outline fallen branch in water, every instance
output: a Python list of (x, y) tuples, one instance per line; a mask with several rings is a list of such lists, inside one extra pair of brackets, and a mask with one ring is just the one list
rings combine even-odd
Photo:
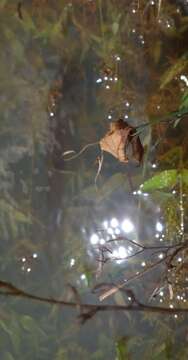
[[(188, 308), (168, 308), (164, 307), (152, 306), (142, 303), (137, 300), (132, 290), (126, 289), (123, 291), (128, 298), (131, 304), (125, 305), (109, 305), (107, 304), (103, 305), (99, 304), (81, 303), (79, 300), (75, 301), (70, 301), (58, 300), (53, 298), (49, 298), (36, 295), (34, 295), (19, 288), (8, 282), (4, 281), (0, 281), (0, 286), (1, 290), (0, 292), (0, 296), (4, 296), (17, 297), (25, 299), (32, 300), (52, 305), (62, 306), (74, 309), (80, 312), (78, 316), (82, 323), (84, 323), (95, 315), (100, 312), (115, 311), (130, 311), (137, 312), (135, 311), (143, 312), (147, 312), (163, 314), (169, 315), (178, 314), (188, 313)], [(73, 292), (77, 294), (77, 290), (73, 287), (70, 287), (74, 290)]]

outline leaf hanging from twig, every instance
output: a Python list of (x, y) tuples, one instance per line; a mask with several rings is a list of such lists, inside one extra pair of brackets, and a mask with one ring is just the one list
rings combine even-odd
[(131, 146), (131, 157), (137, 161), (140, 165), (143, 157), (144, 150), (139, 137), (136, 133), (136, 129), (125, 122), (121, 119), (118, 120), (110, 124), (110, 129), (107, 133), (100, 141), (100, 146), (102, 151), (105, 151), (111, 154), (121, 162), (126, 163), (130, 162), (127, 154), (129, 145)]

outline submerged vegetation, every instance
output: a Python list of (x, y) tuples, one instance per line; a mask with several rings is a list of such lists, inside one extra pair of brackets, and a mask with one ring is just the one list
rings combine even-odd
[[(0, 319), (1, 359), (46, 360), (86, 359), (97, 360), (114, 359), (118, 360), (143, 358), (150, 360), (187, 359), (188, 355), (186, 322), (188, 309), (188, 204), (188, 132), (188, 5), (186, 0), (55, 0), (26, 0), (22, 1), (0, 0), (1, 57), (0, 64), (1, 111), (0, 134), (1, 157), (0, 164), (0, 270), (0, 298), (1, 304)], [(84, 326), (77, 322), (74, 306)], [(109, 148), (109, 143), (115, 143), (115, 149)], [(120, 138), (121, 148), (116, 146)], [(74, 155), (85, 149), (78, 157)], [(102, 158), (99, 150), (104, 150)]]

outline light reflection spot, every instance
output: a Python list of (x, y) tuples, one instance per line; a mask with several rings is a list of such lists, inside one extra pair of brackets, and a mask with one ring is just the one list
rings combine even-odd
[(117, 219), (116, 218), (112, 218), (110, 222), (110, 225), (114, 228), (118, 227), (119, 223)]
[(86, 275), (84, 274), (83, 273), (80, 277), (81, 280), (85, 280), (86, 279)]
[(162, 232), (163, 228), (162, 222), (161, 224), (159, 221), (156, 223), (156, 229), (158, 232)]
[(120, 229), (118, 228), (115, 229), (115, 234), (118, 235), (121, 233)]
[(119, 253), (119, 257), (124, 258), (127, 256), (127, 252), (125, 248), (126, 247), (120, 246), (118, 250)]
[(71, 267), (75, 265), (75, 260), (76, 259), (72, 258), (71, 257), (70, 264)]
[(134, 230), (134, 226), (132, 222), (128, 219), (125, 219), (122, 224), (122, 229), (125, 233), (129, 233), (133, 231)]
[(99, 238), (97, 234), (92, 234), (90, 238), (90, 240), (91, 244), (95, 245), (99, 242)]
[(105, 240), (102, 238), (101, 240), (100, 238), (100, 243), (101, 245), (105, 244)]
[(103, 223), (104, 228), (107, 229), (108, 227), (108, 221), (106, 219)]

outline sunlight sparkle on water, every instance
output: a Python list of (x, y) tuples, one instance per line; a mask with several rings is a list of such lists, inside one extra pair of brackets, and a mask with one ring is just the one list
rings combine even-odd
[(100, 243), (101, 245), (105, 244), (105, 240), (102, 238), (101, 240), (100, 238)]
[(188, 85), (188, 80), (187, 76), (183, 75), (181, 75), (180, 78), (183, 82), (184, 80), (184, 82), (186, 85), (187, 87)]
[(122, 226), (122, 230), (126, 233), (129, 233), (133, 231), (134, 230), (134, 226), (132, 222), (128, 219), (125, 219), (123, 222), (121, 228)]
[(109, 227), (107, 230), (107, 233), (111, 235), (114, 233), (113, 229)]
[(112, 218), (110, 222), (111, 227), (115, 228), (118, 227), (119, 223), (117, 219), (116, 218)]
[(103, 223), (104, 228), (107, 229), (108, 227), (108, 221), (106, 219)]
[(116, 61), (120, 61), (121, 60), (120, 56), (116, 55), (115, 57)]
[(112, 257), (117, 258), (117, 260), (115, 259), (119, 265), (127, 256), (127, 251), (125, 247), (121, 246), (119, 248), (113, 251), (112, 256)]
[(127, 256), (127, 252), (125, 248), (126, 247), (120, 246), (118, 250), (119, 256), (119, 257), (124, 258)]
[(121, 233), (120, 229), (118, 228), (115, 229), (115, 234), (118, 235)]
[(158, 232), (162, 232), (163, 228), (162, 222), (161, 224), (159, 221), (156, 223), (156, 229)]
[(75, 260), (76, 259), (72, 258), (71, 257), (70, 264), (71, 267), (75, 265)]
[(95, 245), (99, 242), (99, 238), (97, 234), (92, 234), (90, 238), (90, 240), (91, 244)]

